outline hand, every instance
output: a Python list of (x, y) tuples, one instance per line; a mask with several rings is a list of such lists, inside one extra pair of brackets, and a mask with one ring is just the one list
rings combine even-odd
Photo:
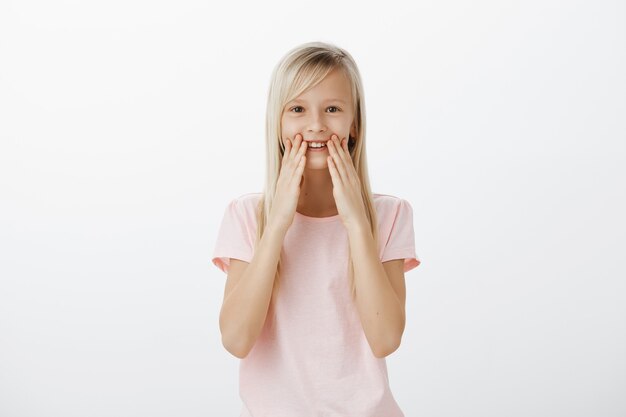
[(295, 137), (292, 144), (292, 139), (285, 139), (285, 152), (282, 158), (281, 167), (269, 216), (268, 224), (287, 230), (293, 221), (299, 199), (302, 176), (306, 162), (307, 143), (302, 140), (302, 135), (298, 133)]
[(333, 195), (336, 203), (337, 209), (344, 225), (348, 228), (367, 222), (366, 210), (362, 200), (360, 180), (356, 171), (348, 149), (347, 140), (345, 137), (340, 143), (338, 136), (333, 134), (327, 144), (330, 155), (328, 158), (328, 166), (331, 176), (333, 184)]

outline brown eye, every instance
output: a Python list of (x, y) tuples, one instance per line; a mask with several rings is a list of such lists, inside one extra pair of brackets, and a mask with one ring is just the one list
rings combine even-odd
[(333, 108), (337, 110), (333, 112), (332, 113), (336, 112), (340, 110), (338, 107), (334, 106), (327, 107), (330, 108), (328, 109)]
[[(295, 109), (300, 109), (303, 107), (299, 106), (295, 106), (291, 108), (290, 111), (291, 111)], [(295, 112), (298, 113), (300, 112)]]

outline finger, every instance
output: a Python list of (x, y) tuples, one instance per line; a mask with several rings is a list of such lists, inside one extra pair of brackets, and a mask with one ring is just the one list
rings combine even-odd
[(345, 164), (346, 168), (349, 161), (348, 160), (348, 156), (347, 154), (342, 146), (342, 140), (339, 139), (337, 135), (333, 135), (334, 140), (335, 148), (339, 157), (340, 157), (342, 161)]
[(338, 172), (334, 161), (332, 157), (331, 156), (327, 157), (329, 172), (330, 170), (331, 179), (333, 183), (334, 186), (339, 186), (341, 182), (340, 174)]
[(288, 159), (291, 149), (292, 145), (290, 138), (285, 138), (283, 142), (284, 148), (284, 152), (282, 158), (282, 164), (283, 164), (286, 162), (284, 161)]
[(346, 139), (344, 138), (340, 140), (337, 135), (333, 135), (334, 139), (333, 143), (336, 145), (335, 148), (337, 154), (343, 163), (339, 166), (343, 168), (342, 173), (346, 182), (353, 182), (357, 176), (355, 171), (353, 162), (348, 150), (345, 147)]
[(343, 182), (347, 182), (348, 180), (347, 174), (345, 171), (344, 162), (338, 154), (337, 148), (334, 141), (333, 142), (332, 137), (327, 146), (329, 150), (330, 155), (333, 159), (334, 165), (340, 177)]
[(302, 177), (302, 173), (304, 169), (306, 162), (306, 156), (302, 156), (299, 161), (298, 164), (295, 169), (294, 174), (291, 179), (291, 183), (296, 183), (294, 184), (299, 185), (301, 181)]
[(297, 136), (293, 138), (286, 138), (285, 141), (285, 152), (283, 156), (282, 163), (282, 164), (286, 164), (289, 161), (294, 158), (298, 150), (298, 147), (296, 142), (297, 138)]
[(344, 138), (341, 142), (341, 147), (343, 151), (344, 159), (347, 169), (348, 176), (351, 180), (355, 179), (358, 175), (357, 176), (355, 168), (348, 146), (348, 139)]
[(295, 176), (298, 181), (298, 184), (300, 184), (300, 181), (302, 177), (302, 174), (304, 170), (306, 163), (306, 155), (303, 155), (301, 158), (296, 170), (296, 174)]
[(300, 156), (305, 155), (308, 147), (308, 143), (307, 142), (303, 140), (302, 136), (300, 134), (300, 139), (302, 140), (300, 143)]
[(301, 149), (302, 141), (302, 137), (299, 133), (294, 136), (293, 150), (294, 150), (293, 157), (297, 162), (299, 159), (299, 152)]
[(347, 155), (349, 155), (350, 154), (348, 146), (348, 140), (344, 138), (342, 141), (342, 147)]

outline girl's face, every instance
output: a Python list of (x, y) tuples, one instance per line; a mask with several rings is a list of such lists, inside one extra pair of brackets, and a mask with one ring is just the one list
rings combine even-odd
[[(353, 124), (354, 118), (354, 110), (352, 105), (351, 92), (349, 81), (341, 69), (334, 69), (318, 84), (292, 101), (288, 102), (283, 110), (281, 121), (283, 144), (286, 138), (293, 142), (296, 134), (300, 133), (304, 141), (327, 143), (330, 139), (332, 134), (336, 134), (341, 141), (345, 137), (347, 141), (350, 135), (356, 138), (356, 131)], [(312, 169), (327, 169), (327, 157), (330, 155), (327, 148), (317, 151), (308, 148), (306, 154), (306, 167)]]

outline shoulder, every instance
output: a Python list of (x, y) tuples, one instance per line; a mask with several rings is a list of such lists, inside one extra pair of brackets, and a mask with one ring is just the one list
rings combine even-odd
[(412, 223), (413, 219), (413, 209), (410, 203), (405, 199), (397, 196), (386, 194), (376, 193), (372, 193), (379, 226), (386, 227), (398, 226), (402, 227), (407, 223)]
[(404, 206), (408, 206), (410, 209), (410, 205), (408, 201), (400, 197), (392, 195), (379, 193), (372, 193), (375, 209), (380, 213), (395, 212)]
[(264, 194), (260, 192), (256, 192), (254, 193), (245, 193), (237, 196), (233, 198), (230, 202), (230, 206), (241, 214), (247, 217), (252, 218), (256, 212), (258, 204)]
[(241, 205), (251, 205), (249, 204), (255, 205), (259, 202), (263, 195), (263, 193), (259, 192), (254, 192), (250, 193), (245, 193), (238, 196), (233, 199), (233, 201), (234, 201)]

